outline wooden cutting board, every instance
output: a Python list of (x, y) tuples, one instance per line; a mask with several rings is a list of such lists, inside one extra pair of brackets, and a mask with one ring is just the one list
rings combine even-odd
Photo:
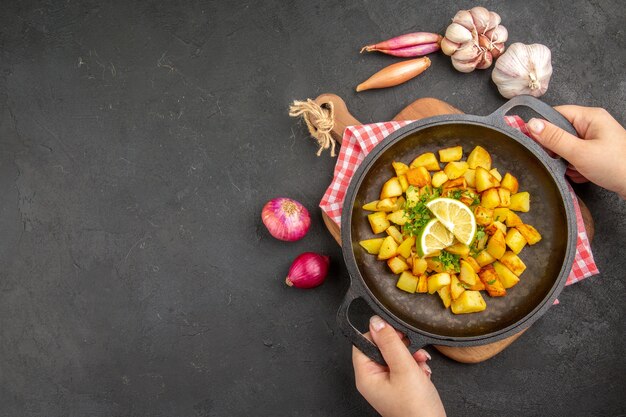
[[(486, 360), (496, 355), (507, 347), (523, 334), (524, 330), (510, 337), (494, 343), (472, 347), (433, 346), (446, 356), (456, 361), (464, 363), (478, 363)], [(449, 104), (440, 100), (432, 98), (421, 98), (410, 104), (397, 114), (392, 120), (400, 121), (405, 120), (415, 120), (445, 114), (461, 114), (462, 112)], [(327, 109), (332, 102), (334, 113), (334, 125), (330, 135), (340, 144), (343, 136), (343, 132), (347, 126), (363, 124), (351, 115), (343, 99), (333, 94), (322, 94), (315, 99), (315, 103)], [(594, 232), (593, 220), (589, 211), (583, 202), (578, 199), (590, 242), (593, 238)], [(333, 237), (341, 246), (341, 232), (338, 225), (322, 212), (324, 222)]]

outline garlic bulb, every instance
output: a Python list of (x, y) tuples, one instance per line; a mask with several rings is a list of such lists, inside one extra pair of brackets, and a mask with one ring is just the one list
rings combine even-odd
[(508, 49), (496, 62), (492, 75), (492, 79), (497, 86), (500, 93), (503, 97), (508, 98), (523, 94), (529, 94), (536, 97), (540, 97), (547, 91), (552, 73), (551, 56), (551, 50), (544, 45), (540, 44), (527, 45), (520, 43), (514, 43)]
[(485, 7), (475, 7), (469, 10), (461, 10), (453, 17), (453, 23), (449, 25), (441, 42), (441, 49), (446, 55), (451, 56), (454, 68), (461, 72), (470, 72), (477, 68), (482, 69), (490, 67), (493, 61), (504, 52), (504, 44), (508, 37), (508, 32), (505, 27), (500, 25), (501, 18), (497, 13), (488, 11)]

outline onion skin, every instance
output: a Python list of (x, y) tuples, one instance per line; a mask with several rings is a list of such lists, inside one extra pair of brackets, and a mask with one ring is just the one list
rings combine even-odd
[(305, 252), (298, 256), (293, 262), (291, 266), (287, 277), (285, 281), (288, 286), (293, 286), (297, 288), (307, 289), (316, 287), (322, 284), (327, 276), (330, 260), (328, 256), (322, 255), (312, 252)]
[(272, 236), (280, 240), (287, 241), (296, 241), (304, 237), (308, 231), (311, 222), (309, 212), (303, 205), (296, 201), (288, 198), (280, 197), (268, 201), (263, 208), (262, 213), (262, 220), (265, 225)]
[(424, 44), (411, 46), (403, 48), (389, 50), (381, 49), (373, 49), (369, 51), (375, 51), (394, 56), (399, 57), (418, 57), (423, 56), (437, 51), (441, 48), (439, 43), (430, 43), (428, 44)]
[(442, 36), (436, 33), (422, 32), (415, 32), (396, 37), (374, 44), (365, 46), (361, 49), (361, 53), (365, 51), (370, 52), (370, 51), (391, 50), (399, 49), (418, 45), (434, 43), (440, 43)]
[(403, 83), (415, 77), (423, 72), (432, 64), (428, 57), (419, 58), (400, 62), (389, 66), (372, 75), (369, 79), (358, 85), (356, 89), (357, 92), (373, 89), (392, 87)]

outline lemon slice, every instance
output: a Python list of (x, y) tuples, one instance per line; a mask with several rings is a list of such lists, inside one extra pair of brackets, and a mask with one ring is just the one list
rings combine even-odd
[(443, 225), (448, 230), (454, 235), (458, 241), (467, 245), (471, 244), (476, 232), (477, 228), (475, 217), (473, 213), (469, 207), (460, 201), (449, 198), (436, 198), (427, 203), (426, 206)]
[(453, 244), (454, 240), (454, 235), (449, 231), (446, 228), (441, 222), (436, 219), (432, 219), (425, 226), (416, 242), (416, 248), (420, 257), (424, 257), (443, 249)]

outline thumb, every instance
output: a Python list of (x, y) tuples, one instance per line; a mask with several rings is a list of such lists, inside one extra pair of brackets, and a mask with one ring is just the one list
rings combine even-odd
[(528, 129), (537, 142), (549, 150), (568, 160), (571, 163), (575, 164), (576, 156), (580, 151), (580, 147), (584, 142), (580, 139), (572, 135), (558, 127), (544, 120), (533, 118), (527, 124)]
[(398, 335), (395, 329), (378, 316), (375, 315), (370, 318), (370, 333), (374, 342), (379, 349), (388, 366), (392, 372), (404, 371), (415, 368), (417, 365), (411, 354)]

